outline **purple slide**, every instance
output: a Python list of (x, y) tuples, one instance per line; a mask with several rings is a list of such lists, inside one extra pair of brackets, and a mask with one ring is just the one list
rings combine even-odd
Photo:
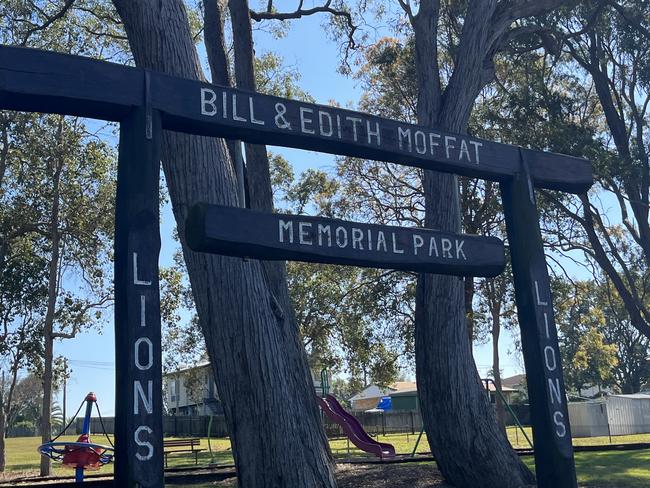
[(381, 458), (391, 458), (395, 457), (395, 450), (392, 444), (378, 442), (371, 438), (365, 431), (357, 419), (346, 411), (340, 404), (334, 396), (328, 394), (325, 399), (317, 397), (319, 403), (322, 409), (329, 418), (341, 426), (346, 435), (356, 447), (366, 452), (372, 453)]

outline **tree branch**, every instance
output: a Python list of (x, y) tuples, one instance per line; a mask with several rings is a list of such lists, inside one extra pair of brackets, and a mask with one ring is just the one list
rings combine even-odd
[(73, 4), (75, 0), (66, 0), (64, 4), (61, 8), (56, 14), (49, 16), (43, 11), (40, 12), (45, 16), (46, 20), (43, 24), (35, 26), (31, 28), (26, 32), (22, 41), (20, 45), (25, 47), (29, 40), (29, 37), (36, 32), (44, 30), (55, 22), (63, 17), (67, 12)]
[(263, 20), (279, 20), (283, 21), (296, 19), (321, 13), (328, 13), (335, 17), (340, 17), (345, 20), (349, 28), (348, 39), (348, 45), (349, 49), (356, 49), (356, 44), (353, 37), (358, 27), (354, 23), (350, 12), (343, 10), (336, 9), (331, 6), (331, 0), (327, 0), (325, 4), (316, 7), (305, 9), (302, 8), (303, 2), (301, 0), (297, 9), (291, 12), (273, 12), (272, 0), (267, 3), (267, 10), (261, 12), (250, 10), (250, 15), (251, 19), (259, 22)]

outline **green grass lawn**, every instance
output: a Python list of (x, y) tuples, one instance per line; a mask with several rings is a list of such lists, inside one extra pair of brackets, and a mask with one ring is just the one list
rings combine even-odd
[[(40, 438), (32, 437), (6, 438), (6, 475), (0, 474), (0, 481), (19, 476), (31, 476), (39, 474), (40, 457), (37, 448), (40, 444)], [(206, 465), (211, 463), (226, 464), (232, 464), (233, 460), (229, 439), (211, 439), (212, 455), (209, 450), (207, 438), (202, 438), (200, 447), (205, 450), (198, 455), (198, 465)], [(188, 452), (184, 453), (172, 454), (168, 455), (168, 463), (169, 467), (195, 466), (194, 454)], [(53, 475), (62, 476), (74, 474), (73, 470), (62, 466), (53, 461)], [(109, 441), (99, 436), (93, 436), (92, 440), (98, 444), (107, 445)], [(112, 473), (114, 465), (110, 464), (101, 468), (100, 473)], [(63, 436), (56, 440), (76, 441), (77, 435)]]
[[(580, 452), (575, 455), (579, 483), (581, 486), (598, 487), (636, 488), (650, 486), (650, 449), (636, 451)], [(0, 481), (16, 477), (37, 475), (40, 460), (36, 449), (40, 442), (39, 438), (25, 438), (7, 438), (7, 471), (5, 475), (0, 474)], [(211, 439), (212, 455), (208, 450), (208, 441), (205, 437), (201, 441), (201, 448), (206, 449), (199, 454), (199, 464), (204, 465), (215, 462), (221, 465), (233, 463), (229, 439)], [(398, 454), (411, 454), (418, 437), (418, 433), (414, 434), (394, 434), (374, 436), (377, 440), (393, 444)], [(357, 449), (343, 437), (329, 441), (335, 457), (342, 459), (366, 456), (368, 455)], [(169, 454), (169, 467), (194, 466), (194, 456), (189, 453)], [(650, 442), (650, 433), (641, 435), (612, 437), (612, 443), (629, 443)], [(524, 436), (513, 428), (508, 428), (508, 436), (515, 447), (528, 447)], [(610, 443), (608, 437), (574, 439), (574, 445), (601, 445)], [(71, 475), (73, 471), (53, 463), (54, 475)], [(425, 455), (430, 450), (424, 434), (416, 452)], [(533, 456), (525, 456), (524, 460), (530, 467), (534, 468)], [(101, 473), (112, 473), (112, 464), (101, 469)], [(106, 443), (106, 439), (96, 435), (93, 440), (101, 444)], [(76, 436), (64, 436), (62, 440), (76, 440)], [(532, 438), (529, 428), (526, 433)]]

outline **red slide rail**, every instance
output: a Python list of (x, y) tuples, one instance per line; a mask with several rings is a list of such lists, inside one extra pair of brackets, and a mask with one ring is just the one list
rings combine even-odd
[(325, 398), (317, 397), (319, 403), (323, 411), (332, 420), (341, 426), (347, 436), (357, 448), (376, 455), (382, 459), (395, 457), (395, 450), (392, 444), (377, 442), (369, 436), (363, 428), (357, 419), (345, 410), (334, 396), (328, 394)]

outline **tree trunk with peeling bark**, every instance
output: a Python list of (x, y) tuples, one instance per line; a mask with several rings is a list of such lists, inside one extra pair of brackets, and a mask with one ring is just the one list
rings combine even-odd
[[(517, 488), (534, 483), (534, 477), (512, 449), (504, 433), (497, 425), (495, 414), (482, 385), (472, 355), (464, 309), (465, 293), (463, 280), (457, 277), (434, 275), (420, 275), (417, 286), (415, 327), (416, 371), (420, 404), (431, 450), (443, 475), (457, 487)], [(519, 18), (544, 12), (563, 3), (555, 0), (499, 2), (495, 0), (467, 3), (459, 44), (455, 52), (453, 73), (443, 91), (439, 70), (437, 47), (440, 1), (423, 0), (416, 15), (407, 2), (400, 2), (409, 17), (415, 36), (415, 60), (418, 90), (418, 120), (420, 124), (464, 134), (474, 102), (481, 90), (494, 76), (493, 57), (512, 22)], [(452, 175), (425, 171), (423, 185), (425, 194), (426, 226), (452, 232), (461, 232), (461, 218), (458, 180)]]
[[(280, 283), (261, 262), (191, 252), (182, 241), (184, 255), (199, 317), (230, 432), (240, 487), (334, 487), (332, 461), (317, 409), (313, 384), (292, 309), (286, 306), (286, 283)], [(185, 219), (189, 206), (198, 201), (237, 206), (236, 179), (224, 142), (219, 139), (165, 132), (162, 149), (163, 167), (180, 236), (184, 236)], [(193, 79), (203, 79), (196, 51), (191, 38), (185, 9), (181, 0), (113, 0), (124, 23), (137, 66)]]

